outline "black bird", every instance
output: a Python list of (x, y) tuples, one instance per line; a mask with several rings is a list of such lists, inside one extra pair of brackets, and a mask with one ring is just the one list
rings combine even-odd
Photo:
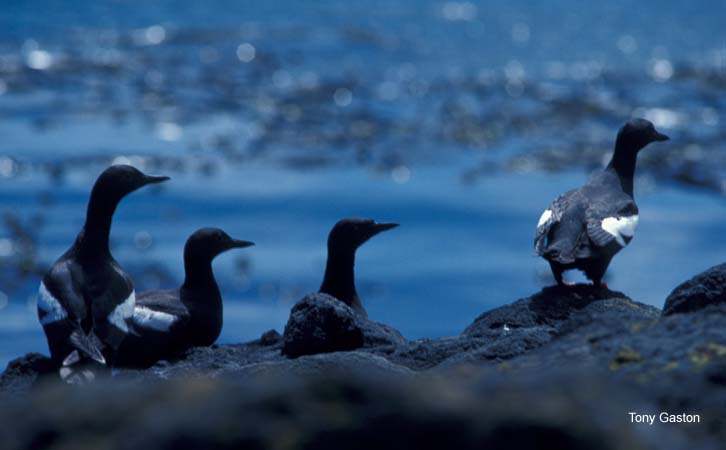
[(328, 255), (324, 279), (319, 291), (334, 297), (351, 307), (361, 315), (367, 316), (366, 312), (361, 303), (355, 288), (354, 275), (355, 255), (357, 248), (378, 233), (397, 227), (398, 223), (378, 223), (371, 219), (348, 218), (338, 221), (331, 231), (328, 238)]
[[(129, 324), (134, 310), (135, 296), (132, 281), (113, 258), (109, 250), (109, 236), (113, 215), (119, 202), (123, 197), (145, 185), (162, 182), (170, 178), (162, 176), (149, 176), (128, 165), (113, 165), (105, 170), (96, 180), (89, 199), (85, 224), (70, 249), (57, 260), (45, 275), (40, 285), (38, 303), (38, 316), (46, 335), (53, 362), (58, 366), (69, 366), (80, 361), (95, 361), (102, 364), (112, 365), (115, 354), (125, 336), (129, 333)], [(71, 372), (68, 368), (60, 374)]]
[(542, 215), (537, 226), (534, 242), (536, 253), (548, 260), (553, 274), (559, 285), (564, 285), (562, 274), (564, 270), (579, 269), (597, 286), (602, 285), (602, 279), (613, 256), (628, 244), (634, 235), (638, 220), (638, 209), (633, 196), (633, 181), (637, 156), (640, 150), (651, 142), (668, 140), (668, 137), (656, 131), (652, 123), (644, 119), (632, 119), (625, 124), (618, 133), (612, 158), (605, 170), (596, 174), (582, 187), (566, 192), (555, 199)]
[(255, 244), (251, 242), (233, 239), (222, 230), (215, 228), (203, 228), (191, 234), (185, 245), (184, 254), (185, 279), (180, 288), (171, 290), (158, 290), (141, 292), (137, 296), (133, 317), (133, 325), (138, 334), (127, 337), (119, 351), (118, 364), (122, 366), (149, 366), (161, 359), (168, 358), (194, 346), (208, 346), (213, 344), (221, 332), (223, 320), (223, 308), (221, 295), (213, 274), (212, 261), (218, 255), (230, 249), (248, 247)]

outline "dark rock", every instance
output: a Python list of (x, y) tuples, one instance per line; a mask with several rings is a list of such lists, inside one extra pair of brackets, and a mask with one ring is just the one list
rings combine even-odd
[(0, 392), (18, 393), (27, 391), (42, 377), (56, 374), (51, 359), (43, 355), (36, 353), (30, 353), (22, 357), (17, 358), (9, 362), (5, 370), (0, 377)]
[(201, 376), (208, 377), (216, 377), (223, 374), (242, 370), (246, 366), (267, 361), (282, 359), (280, 352), (283, 343), (280, 339), (275, 344), (261, 339), (243, 344), (226, 344), (209, 347), (196, 347), (189, 350), (174, 361), (160, 361), (149, 369), (141, 371), (124, 371), (123, 375), (128, 378), (165, 379), (185, 378)]
[(616, 386), (636, 386), (641, 395), (658, 405), (654, 411), (667, 411), (673, 413), (698, 413), (702, 422), (684, 429), (692, 436), (702, 438), (708, 433), (726, 441), (726, 428), (723, 421), (723, 406), (726, 401), (726, 391), (723, 387), (723, 368), (726, 363), (726, 305), (713, 305), (691, 314), (678, 314), (651, 320), (617, 321), (617, 315), (599, 320), (558, 337), (547, 344), (496, 366), (497, 370), (512, 374), (542, 374), (555, 368), (566, 371), (583, 371), (591, 376), (605, 376)]
[(605, 324), (619, 327), (636, 322), (656, 320), (660, 313), (657, 308), (633, 301), (621, 293), (586, 285), (577, 285), (569, 287), (548, 287), (535, 295), (495, 309), (483, 314), (466, 328), (462, 336), (483, 339), (482, 345), (465, 352), (457, 352), (446, 361), (446, 366), (463, 362), (480, 361), (501, 362), (524, 354), (547, 344), (553, 340), (593, 324)]
[(349, 307), (338, 300), (324, 294), (308, 295), (300, 301), (293, 307), (284, 331), (284, 343), (282, 353), (290, 357), (337, 351), (353, 350), (362, 347), (364, 342), (363, 330), (357, 324), (357, 313)]
[(405, 340), (398, 331), (388, 326), (371, 321), (357, 313), (347, 305), (328, 295), (319, 293), (306, 296), (294, 305), (284, 331), (284, 342), (282, 350), (283, 354), (292, 358), (300, 356), (339, 351), (349, 351), (364, 347), (369, 348), (385, 346), (393, 346), (403, 344)]
[[(464, 334), (471, 336), (486, 336), (491, 329), (514, 328), (529, 328), (539, 326), (556, 327), (587, 308), (609, 309), (614, 306), (626, 310), (632, 310), (655, 311), (656, 309), (640, 303), (636, 303), (620, 292), (595, 287), (591, 285), (580, 284), (566, 287), (554, 286), (545, 288), (537, 294), (487, 312), (478, 317), (473, 324), (465, 329)], [(597, 302), (615, 300), (605, 303)]]
[(260, 344), (264, 346), (276, 345), (282, 341), (282, 337), (278, 331), (272, 329), (262, 334), (259, 340)]
[(677, 313), (684, 313), (696, 311), (710, 305), (718, 303), (726, 303), (726, 263), (713, 267), (676, 287), (666, 300), (664, 305), (663, 314), (665, 316)]
[(357, 351), (326, 353), (274, 360), (267, 361), (248, 365), (238, 370), (228, 372), (228, 374), (236, 377), (304, 376), (308, 377), (321, 376), (332, 373), (348, 376), (357, 376), (361, 374), (368, 376), (393, 376), (398, 377), (415, 375), (412, 370), (402, 365), (396, 364), (383, 357), (364, 351)]
[(443, 361), (455, 355), (474, 351), (486, 344), (486, 339), (482, 338), (474, 338), (463, 336), (455, 336), (436, 339), (422, 339), (411, 341), (386, 354), (387, 358), (397, 363), (416, 370), (423, 370), (432, 368), (438, 365)]
[(726, 362), (711, 365), (706, 372), (707, 379), (712, 383), (721, 386), (726, 387)]
[[(693, 441), (684, 430), (688, 427), (638, 427), (627, 422), (627, 411), (658, 411), (637, 389), (614, 385), (593, 374), (557, 374), (534, 377), (504, 377), (495, 373), (483, 373), (470, 380), (452, 373), (446, 377), (398, 378), (371, 376), (359, 370), (357, 376), (339, 372), (293, 378), (286, 374), (240, 379), (203, 379), (140, 384), (106, 383), (76, 389), (55, 385), (32, 394), (32, 399), (13, 399), (0, 405), (0, 441), (7, 450), (34, 448), (110, 448), (122, 450), (140, 448), (250, 448), (351, 449), (454, 448), (461, 450), (485, 448), (495, 450), (518, 448), (578, 450), (716, 448), (714, 441)], [(332, 355), (318, 355), (302, 359), (326, 358)]]
[[(633, 301), (619, 293), (584, 285), (567, 288), (546, 288), (537, 294), (483, 314), (459, 336), (408, 341), (392, 328), (364, 319), (338, 300), (321, 294), (307, 297), (294, 307), (283, 338), (275, 330), (250, 343), (193, 348), (175, 360), (160, 362), (148, 370), (120, 371), (113, 379), (75, 390), (55, 384), (28, 389), (43, 371), (43, 357), (34, 354), (13, 362), (0, 379), (0, 391), (29, 392), (31, 408), (16, 403), (0, 403), (0, 441), (8, 448), (73, 447), (77, 435), (103, 445), (109, 438), (125, 442), (121, 448), (186, 446), (233, 448), (407, 448), (409, 443), (420, 447), (495, 448), (553, 448), (716, 449), (726, 438), (722, 409), (726, 401), (726, 303), (714, 303), (687, 314), (662, 315), (659, 309)], [(702, 423), (647, 427), (629, 424), (628, 411), (700, 414)], [(288, 358), (281, 351), (290, 344), (293, 350), (319, 353)], [(340, 346), (357, 348), (341, 352)]]

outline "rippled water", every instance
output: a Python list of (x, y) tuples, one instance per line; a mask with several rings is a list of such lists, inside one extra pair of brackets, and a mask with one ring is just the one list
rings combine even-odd
[(40, 273), (69, 246), (82, 223), (89, 188), (98, 172), (111, 161), (125, 161), (174, 179), (161, 188), (138, 192), (123, 201), (112, 228), (113, 254), (135, 278), (138, 289), (173, 286), (182, 279), (181, 251), (185, 238), (200, 226), (219, 226), (237, 237), (255, 241), (258, 246), (220, 256), (214, 266), (225, 298), (224, 342), (252, 339), (268, 328), (282, 329), (292, 302), (320, 285), (325, 257), (325, 239), (330, 226), (342, 216), (355, 215), (400, 222), (402, 227), (376, 237), (359, 250), (357, 269), (359, 290), (370, 315), (400, 329), (409, 338), (457, 333), (482, 311), (532, 293), (552, 281), (545, 263), (532, 255), (532, 230), (541, 211), (559, 192), (582, 183), (607, 157), (617, 128), (630, 115), (645, 115), (674, 139), (643, 152), (636, 189), (642, 219), (637, 238), (615, 260), (608, 274), (610, 286), (658, 307), (676, 284), (723, 259), (726, 182), (725, 122), (726, 36), (722, 24), (726, 6), (703, 2), (612, 2), (598, 7), (564, 0), (537, 7), (526, 2), (337, 2), (253, 4), (237, 2), (73, 2), (47, 1), (8, 5), (0, 15), (0, 180), (0, 364), (25, 351), (45, 351), (44, 337), (35, 317), (34, 296)]

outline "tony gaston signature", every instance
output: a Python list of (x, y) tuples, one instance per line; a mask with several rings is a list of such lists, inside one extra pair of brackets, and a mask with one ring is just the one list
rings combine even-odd
[(661, 423), (700, 423), (701, 419), (699, 414), (688, 414), (684, 413), (678, 414), (672, 414), (668, 412), (661, 412), (658, 414), (642, 414), (634, 412), (628, 412), (629, 418), (631, 423), (646, 423), (649, 425), (653, 425), (657, 419)]

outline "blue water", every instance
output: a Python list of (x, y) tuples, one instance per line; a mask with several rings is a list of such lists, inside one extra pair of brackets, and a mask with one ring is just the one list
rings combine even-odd
[[(615, 259), (607, 275), (610, 287), (658, 307), (676, 284), (724, 259), (723, 226), (726, 216), (725, 101), (720, 90), (726, 59), (725, 6), (704, 2), (612, 2), (598, 6), (563, 0), (538, 6), (527, 2), (226, 2), (44, 2), (9, 2), (0, 13), (0, 207), (0, 365), (27, 351), (47, 351), (33, 303), (40, 272), (69, 246), (82, 224), (88, 190), (95, 176), (110, 162), (130, 162), (150, 172), (171, 175), (169, 184), (131, 194), (119, 207), (112, 231), (112, 251), (141, 289), (173, 286), (182, 280), (181, 250), (187, 236), (201, 226), (216, 226), (258, 245), (219, 256), (214, 268), (225, 299), (225, 324), (220, 342), (237, 342), (255, 338), (271, 327), (281, 332), (292, 304), (321, 282), (327, 233), (338, 218), (354, 215), (401, 223), (401, 227), (375, 237), (357, 252), (358, 289), (371, 318), (396, 326), (409, 339), (457, 334), (481, 312), (531, 294), (552, 282), (546, 263), (533, 255), (532, 236), (540, 213), (558, 193), (582, 183), (603, 164), (618, 126), (631, 114), (646, 115), (674, 140), (645, 150), (635, 189), (642, 219), (635, 240)], [(30, 232), (24, 241), (17, 229)]]

